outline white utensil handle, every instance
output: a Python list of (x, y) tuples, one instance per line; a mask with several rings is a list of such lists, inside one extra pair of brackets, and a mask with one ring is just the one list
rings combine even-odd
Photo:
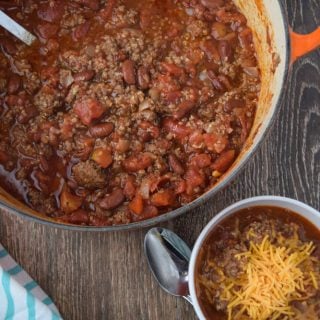
[(20, 25), (3, 12), (0, 9), (0, 25), (15, 36), (25, 43), (30, 46), (36, 39), (36, 37), (34, 36)]

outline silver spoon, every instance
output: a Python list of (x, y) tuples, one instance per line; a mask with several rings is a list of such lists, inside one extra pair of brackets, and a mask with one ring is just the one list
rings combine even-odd
[(36, 39), (36, 37), (29, 32), (24, 28), (12, 19), (2, 11), (0, 9), (0, 25), (4, 28), (22, 41), (26, 44), (30, 46)]
[(189, 294), (188, 285), (188, 267), (191, 254), (191, 250), (185, 243), (185, 242), (174, 233), (169, 230), (161, 228), (154, 228), (149, 230), (145, 237), (144, 244), (144, 250), (148, 263), (153, 275), (163, 290), (172, 295), (182, 297), (192, 304), (191, 298)]

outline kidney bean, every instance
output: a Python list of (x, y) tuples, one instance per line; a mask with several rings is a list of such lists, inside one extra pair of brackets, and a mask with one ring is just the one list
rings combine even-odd
[(176, 120), (172, 118), (165, 118), (163, 122), (163, 125), (164, 129), (173, 134), (176, 138), (180, 139), (184, 139), (185, 138), (190, 134), (191, 131), (192, 130), (183, 124), (181, 124)]
[(74, 29), (72, 33), (72, 37), (74, 41), (77, 41), (86, 36), (89, 31), (91, 23), (88, 21), (85, 22), (79, 25)]
[(160, 191), (156, 193), (151, 196), (151, 202), (154, 206), (158, 207), (162, 207), (171, 206), (174, 204), (175, 200), (175, 196), (172, 190), (166, 189), (167, 190)]
[(105, 122), (107, 123), (101, 123), (90, 127), (89, 131), (91, 135), (92, 136), (96, 138), (103, 138), (109, 136), (114, 130), (114, 124), (110, 122)]
[[(60, 217), (59, 220), (61, 220), (61, 221), (73, 224), (88, 224), (89, 222), (89, 217), (88, 213), (84, 210), (78, 210), (68, 215)], [(106, 223), (102, 224), (105, 225), (106, 225)]]
[(206, 54), (207, 58), (210, 62), (212, 60), (216, 63), (220, 63), (220, 55), (218, 50), (216, 41), (212, 40), (206, 40), (206, 41), (202, 43), (200, 47), (204, 52)]
[(155, 125), (148, 121), (142, 121), (139, 125), (140, 128), (142, 129), (151, 136), (151, 138), (157, 139), (160, 135), (160, 129)]
[(140, 88), (140, 89), (145, 90), (149, 88), (150, 86), (150, 77), (149, 72), (147, 68), (143, 66), (140, 66), (137, 72), (137, 76), (138, 84)]
[(195, 167), (202, 168), (204, 168), (210, 166), (211, 162), (211, 158), (208, 154), (202, 153), (203, 154), (198, 154), (194, 156), (191, 160), (191, 165)]
[(215, 9), (223, 5), (224, 4), (224, 0), (202, 0), (200, 1), (203, 6), (209, 9)]
[(133, 61), (131, 60), (127, 60), (122, 63), (122, 70), (124, 79), (126, 83), (130, 85), (134, 85), (136, 81), (135, 76), (135, 66)]
[(118, 153), (123, 153), (127, 152), (130, 148), (130, 141), (126, 139), (119, 139), (119, 140), (115, 147), (116, 151), (120, 152)]
[(109, 210), (113, 209), (117, 207), (122, 204), (125, 200), (125, 197), (123, 191), (120, 189), (115, 189), (111, 194), (107, 195), (100, 201), (99, 206), (104, 209)]
[(75, 74), (73, 77), (75, 82), (78, 82), (89, 81), (93, 79), (95, 75), (95, 72), (92, 70), (86, 70)]
[(225, 75), (222, 74), (218, 76), (218, 81), (219, 79), (220, 83), (222, 83), (227, 90), (232, 90), (233, 87), (229, 78)]
[(179, 76), (183, 75), (184, 71), (183, 68), (180, 67), (172, 63), (162, 62), (162, 66), (166, 72), (167, 72), (172, 75), (177, 76)]
[(168, 158), (170, 167), (172, 171), (180, 175), (184, 174), (184, 170), (185, 171), (180, 161), (175, 154), (170, 154)]
[(53, 37), (57, 34), (58, 30), (59, 29), (57, 25), (52, 24), (48, 23), (40, 23), (42, 24), (38, 24), (36, 32), (42, 39), (48, 40), (48, 39)]
[(225, 61), (232, 62), (234, 58), (233, 55), (233, 50), (229, 42), (224, 40), (220, 40), (222, 41), (219, 41), (218, 46), (219, 53), (222, 61)]
[(173, 114), (173, 118), (179, 120), (183, 118), (190, 113), (195, 106), (196, 105), (194, 101), (186, 100), (178, 105), (176, 110)]
[(122, 164), (124, 168), (127, 172), (137, 172), (137, 171), (146, 169), (152, 165), (153, 161), (153, 160), (149, 154), (145, 153), (141, 153), (137, 155), (133, 155), (123, 161)]
[(211, 70), (210, 69), (207, 73), (209, 78), (211, 81), (215, 89), (217, 89), (219, 91), (226, 91), (226, 88), (224, 84), (216, 74)]
[(216, 40), (220, 40), (225, 37), (228, 32), (228, 29), (226, 25), (220, 22), (214, 22), (212, 25), (211, 30), (211, 34)]
[(63, 15), (64, 11), (64, 3), (61, 1), (55, 1), (53, 2), (40, 4), (40, 6), (37, 12), (38, 17), (43, 20), (49, 22), (55, 22), (61, 19)]
[(213, 169), (219, 171), (217, 172), (223, 173), (230, 167), (233, 162), (235, 158), (235, 151), (233, 150), (229, 150), (227, 151), (222, 153), (216, 160), (213, 164), (212, 167)]
[(7, 90), (8, 94), (13, 94), (17, 93), (20, 88), (21, 85), (21, 81), (19, 76), (14, 74), (9, 79), (7, 86)]
[(158, 215), (159, 213), (158, 208), (153, 205), (147, 205), (145, 206), (144, 206), (143, 210), (140, 216), (141, 219), (146, 219), (154, 217)]
[(234, 110), (236, 108), (240, 108), (245, 107), (245, 101), (242, 99), (230, 98), (224, 105), (224, 111), (226, 112), (230, 112)]

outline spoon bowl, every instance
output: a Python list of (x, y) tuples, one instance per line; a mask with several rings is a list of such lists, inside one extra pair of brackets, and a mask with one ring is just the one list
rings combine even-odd
[(188, 274), (189, 262), (191, 254), (191, 251), (184, 241), (171, 231), (163, 228), (153, 228), (145, 235), (144, 248), (145, 253), (150, 268), (154, 277), (163, 290), (172, 295), (182, 297), (191, 303), (188, 287)]

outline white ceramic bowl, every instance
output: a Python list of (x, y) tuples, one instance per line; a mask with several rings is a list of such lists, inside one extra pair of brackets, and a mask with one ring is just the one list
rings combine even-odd
[(193, 249), (189, 266), (189, 288), (190, 294), (195, 311), (200, 320), (204, 320), (206, 319), (202, 311), (196, 294), (195, 285), (195, 267), (199, 251), (207, 237), (211, 232), (220, 222), (239, 210), (251, 207), (260, 206), (273, 206), (288, 209), (298, 214), (308, 220), (320, 230), (320, 213), (311, 207), (299, 201), (288, 198), (275, 196), (261, 196), (246, 199), (238, 202), (228, 207), (222, 211), (210, 221), (200, 234)]

